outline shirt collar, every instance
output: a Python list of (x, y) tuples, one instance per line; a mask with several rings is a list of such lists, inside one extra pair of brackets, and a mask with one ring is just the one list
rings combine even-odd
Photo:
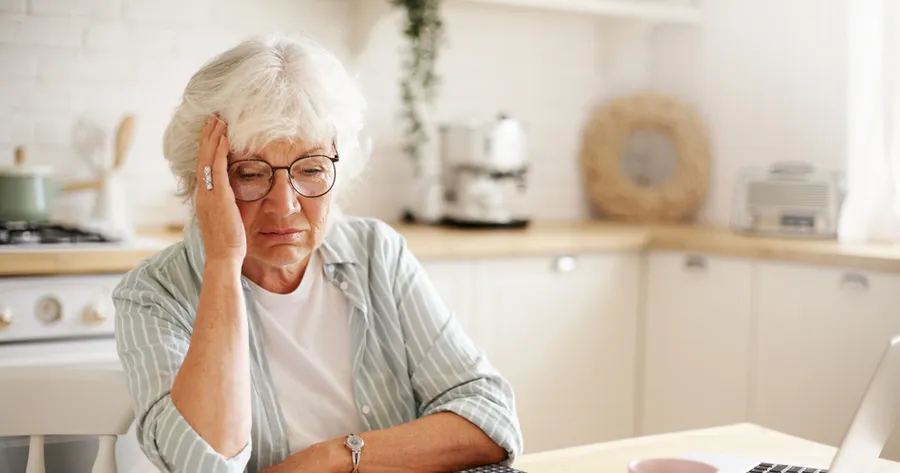
[(338, 264), (357, 264), (358, 262), (354, 256), (351, 247), (336, 240), (342, 237), (332, 230), (319, 248), (319, 250), (323, 258), (323, 263), (327, 265)]
[[(365, 295), (362, 288), (364, 283), (359, 271), (343, 270), (342, 266), (360, 266), (359, 257), (353, 251), (347, 232), (341, 230), (337, 224), (331, 227), (322, 245), (317, 249), (320, 253), (326, 272), (326, 278), (339, 286), (350, 302), (359, 309), (364, 321), (368, 324), (368, 307)], [(202, 281), (205, 258), (204, 244), (198, 218), (194, 216), (186, 227), (184, 241), (186, 246), (188, 259), (198, 281)], [(242, 287), (251, 298), (249, 282), (245, 276), (241, 276)]]

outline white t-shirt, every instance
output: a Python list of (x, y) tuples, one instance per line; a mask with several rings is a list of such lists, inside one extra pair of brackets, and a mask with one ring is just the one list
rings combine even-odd
[(318, 254), (314, 252), (300, 285), (293, 293), (282, 295), (269, 292), (250, 282), (262, 328), (264, 345), (275, 389), (284, 414), (291, 453), (295, 453), (319, 442), (363, 431), (362, 423), (356, 407), (353, 383), (349, 325), (349, 306), (346, 298), (339, 288), (325, 278), (324, 266)]

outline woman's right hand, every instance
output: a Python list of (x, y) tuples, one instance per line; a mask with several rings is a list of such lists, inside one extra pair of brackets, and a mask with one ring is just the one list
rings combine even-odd
[[(212, 114), (201, 132), (196, 172), (197, 180), (197, 191), (195, 205), (201, 232), (203, 237), (207, 261), (226, 262), (241, 266), (246, 255), (246, 237), (243, 224), (227, 174), (227, 156), (230, 149), (226, 133), (228, 124)], [(213, 190), (207, 189), (204, 176), (206, 166), (211, 167)]]

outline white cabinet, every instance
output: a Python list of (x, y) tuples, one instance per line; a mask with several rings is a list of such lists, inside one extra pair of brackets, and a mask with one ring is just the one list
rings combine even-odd
[[(889, 338), (900, 331), (900, 275), (675, 252), (653, 252), (647, 255), (613, 252), (572, 256), (429, 261), (423, 263), (438, 291), (472, 338), (513, 386), (528, 453), (628, 437), (750, 421), (798, 436), (834, 445), (839, 444)], [(900, 431), (882, 456), (900, 460)]]
[(478, 263), (478, 299), (476, 316), (485, 323), (490, 338), (486, 346), (491, 361), (513, 385), (527, 453), (633, 436), (634, 431), (636, 329), (638, 308), (639, 255), (607, 253), (560, 258), (543, 257), (485, 260)]
[(475, 316), (476, 310), (476, 283), (475, 279), (476, 263), (470, 260), (429, 260), (421, 262), (435, 288), (440, 295), (448, 309), (452, 311), (465, 331), (481, 349), (487, 341), (484, 335), (485, 330), (481, 326), (482, 321)]
[(651, 434), (735, 423), (746, 421), (749, 384), (750, 333), (752, 317), (752, 293), (753, 261), (677, 253), (652, 253), (647, 259), (646, 303), (643, 340), (644, 354), (643, 401), (639, 410), (640, 434)]
[[(752, 396), (751, 421), (795, 435), (833, 445), (839, 444), (891, 336), (900, 333), (900, 277), (886, 274), (797, 265), (760, 263), (756, 287), (757, 315), (753, 371), (755, 375)], [(900, 454), (896, 440), (886, 451), (888, 456), (899, 458)]]
[(603, 253), (595, 254), (467, 260), (427, 260), (423, 265), (437, 290), (457, 316), (466, 331), (513, 386), (527, 452), (534, 452), (634, 436), (634, 413), (636, 394), (636, 346), (639, 298), (640, 258), (636, 253)]

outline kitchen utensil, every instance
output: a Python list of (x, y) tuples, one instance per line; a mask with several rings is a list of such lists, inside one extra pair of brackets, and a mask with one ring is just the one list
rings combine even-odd
[(483, 124), (446, 125), (441, 128), (442, 184), (444, 191), (444, 216), (442, 223), (451, 226), (491, 228), (496, 227), (525, 227), (531, 218), (528, 208), (527, 179), (529, 167), (527, 155), (527, 141), (524, 128), (518, 121), (501, 114), (497, 119)]
[(54, 201), (60, 189), (52, 180), (52, 168), (48, 166), (34, 166), (26, 164), (26, 156), (24, 147), (16, 147), (15, 152), (15, 160), (12, 166), (0, 167), (0, 221), (25, 221), (42, 222), (50, 220)]
[(120, 169), (124, 164), (126, 156), (132, 144), (135, 125), (135, 120), (133, 116), (127, 114), (120, 123), (116, 133), (115, 144), (115, 151), (113, 165), (113, 169)]
[(101, 181), (97, 179), (71, 182), (61, 184), (53, 178), (53, 167), (46, 165), (40, 166), (28, 165), (25, 148), (20, 146), (15, 149), (15, 157), (13, 166), (0, 167), (0, 221), (16, 221), (45, 222), (50, 220), (55, 201), (61, 193), (101, 188)]
[(72, 132), (72, 141), (73, 147), (88, 167), (92, 170), (94, 175), (98, 174), (104, 166), (103, 163), (99, 162), (98, 156), (104, 156), (103, 149), (105, 146), (106, 138), (105, 133), (99, 125), (82, 118), (77, 121), (74, 126)]
[(127, 115), (119, 124), (115, 136), (112, 162), (104, 158), (103, 163), (98, 163), (95, 157), (98, 154), (93, 144), (98, 139), (105, 140), (102, 130), (85, 122), (80, 122), (75, 127), (82, 129), (76, 132), (76, 136), (86, 144), (76, 144), (76, 149), (85, 156), (90, 156), (88, 162), (98, 178), (87, 180), (66, 183), (63, 187), (63, 191), (101, 190), (106, 175), (124, 166), (125, 158), (131, 146), (134, 131), (135, 121), (133, 116)]
[(0, 167), (0, 221), (50, 222), (55, 201), (60, 193), (87, 190), (98, 190), (92, 217), (92, 225), (116, 229), (115, 234), (130, 233), (127, 218), (124, 199), (125, 193), (119, 175), (133, 140), (135, 121), (134, 116), (126, 115), (120, 123), (116, 131), (112, 159), (101, 163), (95, 158), (98, 154), (96, 147), (97, 140), (104, 138), (102, 130), (82, 120), (77, 123), (73, 132), (73, 145), (98, 177), (93, 179), (61, 183), (54, 180), (52, 166), (35, 166), (26, 164), (26, 152), (24, 147), (16, 147), (14, 165)]
[(123, 239), (133, 236), (133, 232), (127, 213), (126, 193), (122, 182), (121, 169), (125, 162), (126, 156), (132, 145), (135, 125), (134, 116), (126, 115), (117, 128), (114, 140), (113, 160), (111, 165), (101, 170), (99, 181), (100, 183), (91, 218), (90, 227), (112, 238)]

